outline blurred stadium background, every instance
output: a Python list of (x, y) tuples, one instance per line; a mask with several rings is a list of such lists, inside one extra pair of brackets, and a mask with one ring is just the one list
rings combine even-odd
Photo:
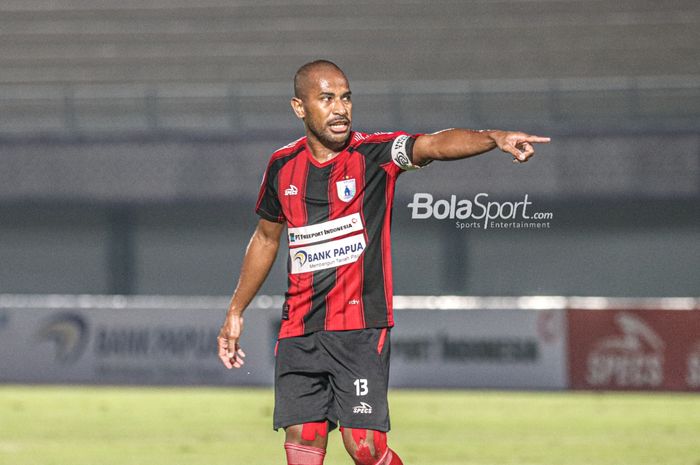
[[(688, 370), (674, 374), (672, 384), (619, 383), (622, 374), (597, 384), (603, 389), (652, 388), (691, 391), (700, 389), (700, 5), (697, 1), (509, 0), (334, 2), (327, 0), (0, 0), (0, 382), (61, 383), (266, 385), (269, 381), (269, 344), (285, 280), (284, 259), (277, 262), (256, 304), (265, 316), (250, 315), (251, 344), (261, 348), (252, 375), (221, 373), (206, 346), (223, 313), (257, 217), (252, 211), (261, 175), (271, 151), (302, 135), (302, 126), (289, 110), (293, 74), (302, 63), (321, 57), (335, 61), (347, 72), (354, 95), (354, 129), (368, 132), (400, 129), (423, 132), (452, 127), (516, 129), (553, 137), (530, 164), (513, 167), (506, 155), (495, 153), (457, 164), (435, 164), (420, 173), (406, 174), (398, 184), (393, 223), (395, 289), (398, 305), (396, 385), (546, 389), (594, 386), (585, 371), (591, 357), (569, 353), (573, 340), (595, 352), (606, 339), (635, 334), (645, 347), (631, 353), (657, 364), (676, 358)], [(533, 230), (458, 230), (450, 221), (412, 220), (407, 204), (417, 192), (471, 198), (482, 191), (501, 201), (520, 201), (526, 193), (536, 210), (553, 213), (550, 228)], [(190, 344), (188, 373), (144, 374), (133, 330), (141, 325), (159, 345), (151, 363), (173, 363), (178, 353), (164, 349)], [(700, 464), (700, 451), (685, 437), (700, 430), (698, 415), (680, 418), (650, 444), (675, 444), (686, 452), (663, 463)], [(9, 438), (20, 430), (24, 387), (0, 389), (0, 410), (19, 423), (0, 426)], [(0, 463), (78, 463), (75, 458), (30, 458), (0, 438)], [(495, 454), (493, 459), (516, 464), (562, 463), (560, 458)], [(429, 371), (433, 351), (454, 356), (444, 367), (453, 377)], [(470, 451), (470, 459), (446, 455), (441, 463), (477, 463), (482, 451)], [(420, 316), (437, 308), (456, 310), (445, 313), (424, 328)], [(410, 363), (420, 364), (429, 382), (411, 381)], [(448, 344), (460, 334), (468, 334), (487, 345)], [(697, 397), (684, 397), (685, 412), (700, 411)], [(529, 374), (535, 356), (549, 375)], [(587, 459), (583, 448), (581, 463), (608, 463), (603, 456)], [(38, 347), (37, 360), (22, 358), (28, 347)], [(655, 401), (643, 398), (629, 404), (632, 411)], [(438, 394), (424, 393), (420, 402), (428, 406)], [(651, 416), (638, 419), (637, 426), (651, 427)], [(574, 383), (570, 367), (583, 367)], [(620, 452), (609, 463), (626, 463)], [(53, 420), (67, 418), (57, 408)], [(34, 399), (55, 395), (50, 389)], [(587, 442), (585, 434), (569, 440)], [(670, 350), (674, 338), (680, 354)]]

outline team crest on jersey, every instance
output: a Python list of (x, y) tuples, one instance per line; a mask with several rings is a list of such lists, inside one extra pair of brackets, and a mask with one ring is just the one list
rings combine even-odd
[(347, 179), (336, 182), (337, 192), (339, 199), (344, 202), (348, 202), (353, 199), (356, 193), (356, 183), (354, 178), (350, 178), (352, 179)]

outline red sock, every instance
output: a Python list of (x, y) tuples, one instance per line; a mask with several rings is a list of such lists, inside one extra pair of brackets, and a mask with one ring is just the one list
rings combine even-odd
[(403, 463), (397, 454), (391, 449), (387, 449), (385, 455), (374, 465), (403, 465)]
[(389, 449), (389, 453), (391, 457), (391, 460), (385, 465), (403, 465), (403, 463), (399, 457), (393, 450)]
[(322, 465), (324, 460), (325, 453), (324, 449), (286, 442), (284, 445), (286, 451), (287, 461), (287, 465)]

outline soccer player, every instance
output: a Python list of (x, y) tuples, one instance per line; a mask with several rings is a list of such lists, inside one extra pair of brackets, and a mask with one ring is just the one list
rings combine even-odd
[(322, 465), (329, 433), (338, 423), (346, 450), (357, 465), (401, 465), (400, 457), (388, 447), (386, 433), (390, 430), (387, 396), (391, 328), (393, 324), (390, 225), (395, 182), (403, 171), (418, 169), (435, 160), (459, 160), (498, 148), (512, 155), (515, 162), (526, 162), (534, 153), (533, 143), (547, 143), (550, 139), (513, 131), (450, 129), (426, 135), (395, 132), (368, 134), (352, 131), (352, 103), (349, 82), (341, 69), (332, 62), (320, 60), (303, 65), (294, 76), (293, 112), (304, 122), (306, 136), (274, 152), (264, 175), (255, 211), (261, 218), (246, 250), (239, 280), (218, 338), (218, 355), (227, 369), (242, 367), (245, 355), (238, 342), (243, 330), (243, 313), (273, 266), (285, 224), (289, 248), (288, 283), (276, 351), (274, 429), (284, 428), (286, 435), (285, 446), (288, 465)]

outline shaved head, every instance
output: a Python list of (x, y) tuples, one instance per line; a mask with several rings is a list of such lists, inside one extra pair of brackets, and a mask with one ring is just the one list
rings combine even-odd
[(306, 94), (310, 86), (315, 83), (314, 74), (320, 71), (330, 70), (339, 72), (347, 80), (343, 71), (333, 62), (326, 60), (317, 60), (305, 64), (299, 68), (294, 77), (294, 94), (296, 98), (302, 99)]

